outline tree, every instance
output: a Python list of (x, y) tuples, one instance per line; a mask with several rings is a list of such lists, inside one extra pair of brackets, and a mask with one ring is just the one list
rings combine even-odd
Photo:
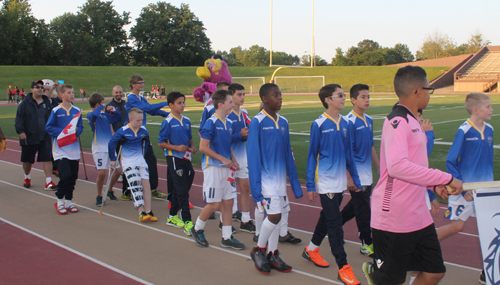
[[(315, 55), (315, 59), (314, 66), (327, 66), (328, 64), (328, 62), (317, 55)], [(304, 66), (311, 66), (311, 56), (306, 54), (302, 56), (301, 61), (302, 62), (301, 65)]]
[(479, 51), (482, 48), (491, 44), (492, 43), (488, 40), (483, 38), (483, 36), (480, 32), (476, 32), (476, 33), (471, 35), (471, 36), (465, 45), (466, 47), (464, 53), (475, 53)]
[(351, 65), (350, 61), (349, 60), (344, 54), (341, 48), (339, 46), (336, 50), (336, 54), (334, 58), (332, 58), (332, 65), (337, 66), (347, 66)]
[(435, 31), (433, 35), (427, 35), (424, 40), (422, 45), (416, 54), (417, 60), (422, 60), (433, 59), (451, 56), (458, 55), (457, 44), (446, 34), (442, 35), (439, 31)]
[[(274, 66), (275, 65), (298, 65), (300, 64), (300, 60), (298, 56), (294, 56), (285, 52), (275, 51), (273, 51), (273, 57), (272, 57)], [(269, 56), (269, 51), (266, 52), (267, 56), (268, 58)]]
[(409, 49), (409, 47), (405, 44), (400, 43), (396, 44), (394, 48), (393, 48), (396, 54), (396, 60), (398, 63), (403, 62), (411, 62), (415, 60), (415, 58)]
[(150, 4), (142, 9), (136, 25), (131, 30), (131, 37), (134, 41), (135, 50), (133, 52), (133, 56), (135, 63), (140, 65), (161, 66), (198, 66), (203, 65), (204, 61), (211, 55), (210, 42), (204, 31), (205, 31), (203, 24), (190, 10), (188, 4), (183, 4), (178, 8), (166, 2), (159, 2), (155, 4)]

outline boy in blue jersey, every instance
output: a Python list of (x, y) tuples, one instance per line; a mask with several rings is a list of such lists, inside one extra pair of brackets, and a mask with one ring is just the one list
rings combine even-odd
[(203, 196), (204, 200), (207, 204), (201, 212), (191, 233), (198, 246), (203, 247), (209, 246), (204, 234), (205, 225), (211, 214), (223, 204), (224, 206), (221, 210), (221, 214), (223, 218), (222, 237), (221, 246), (240, 250), (245, 249), (244, 245), (232, 237), (231, 215), (231, 211), (233, 204), (233, 200), (236, 195), (236, 189), (234, 181), (234, 171), (240, 169), (231, 149), (232, 122), (225, 117), (230, 114), (233, 107), (231, 92), (224, 90), (217, 90), (212, 96), (213, 104), (216, 111), (213, 116), (208, 119), (200, 133), (201, 138), (199, 150), (203, 153), (202, 160), (202, 167), (204, 176), (203, 187)]
[[(129, 81), (131, 89), (131, 93), (127, 96), (126, 109), (128, 113), (131, 108), (137, 108), (143, 111), (143, 117), (142, 126), (146, 127), (146, 114), (167, 117), (169, 113), (165, 111), (161, 110), (161, 108), (168, 106), (168, 102), (164, 102), (155, 104), (149, 104), (145, 98), (139, 94), (143, 91), (145, 82), (142, 76), (138, 75), (132, 75)], [(165, 198), (167, 195), (157, 190), (158, 185), (158, 181), (157, 160), (153, 151), (152, 145), (147, 147), (147, 151), (144, 155), (149, 171), (149, 178), (152, 197)], [(128, 117), (124, 122), (129, 122)], [(171, 178), (167, 175), (167, 181)]]
[(373, 119), (364, 113), (369, 107), (370, 101), (369, 86), (364, 84), (355, 84), (350, 90), (350, 98), (354, 108), (346, 117), (349, 123), (349, 134), (357, 170), (362, 188), (358, 190), (354, 183), (350, 173), (347, 173), (347, 188), (350, 192), (351, 198), (341, 212), (342, 218), (342, 225), (355, 217), (361, 244), (360, 252), (365, 255), (370, 256), (374, 253), (373, 249), (370, 222), (370, 198), (373, 180), (372, 169), (372, 161), (379, 170), (379, 162), (377, 154), (374, 147), (373, 132)]
[(279, 224), (283, 213), (289, 211), (289, 203), (286, 198), (287, 184), (287, 173), (296, 199), (304, 196), (298, 179), (290, 142), (288, 121), (276, 113), (281, 109), (282, 101), (282, 96), (280, 88), (276, 84), (268, 83), (262, 86), (259, 92), (260, 97), (264, 105), (264, 109), (254, 117), (250, 124), (247, 144), (248, 158), (249, 178), (251, 193), (261, 212), (267, 213), (267, 217), (263, 221), (257, 244), (252, 250), (250, 255), (258, 271), (265, 274), (269, 274), (272, 268), (282, 272), (288, 272), (293, 269), (281, 259), (278, 248), (279, 233), (280, 229)]
[[(248, 170), (247, 155), (246, 142), (248, 135), (248, 128), (250, 121), (247, 110), (241, 108), (245, 100), (245, 89), (241, 84), (233, 83), (229, 86), (229, 90), (233, 92), (233, 100), (234, 106), (232, 111), (228, 118), (232, 121), (233, 131), (231, 146), (234, 155), (239, 165), (240, 169), (235, 172), (235, 179), (241, 191), (241, 210), (242, 208), (241, 218), (240, 231), (255, 233), (255, 226), (251, 220), (250, 213), (249, 199), (250, 195), (250, 189), (248, 177)], [(233, 220), (235, 217), (235, 213), (239, 213), (237, 210), (237, 199), (235, 198), (233, 206)]]
[[(166, 224), (172, 226), (183, 229), (188, 236), (193, 226), (189, 204), (189, 191), (193, 182), (195, 174), (191, 161), (191, 153), (196, 153), (196, 149), (193, 143), (192, 136), (190, 119), (182, 115), (185, 107), (185, 95), (179, 92), (172, 92), (168, 94), (167, 99), (171, 112), (167, 118), (163, 121), (159, 135), (158, 146), (164, 149), (168, 167), (167, 170), (170, 174), (173, 189), (169, 190), (171, 194), (170, 201), (171, 204), (169, 217)], [(176, 215), (180, 208), (182, 220)]]
[[(73, 192), (78, 176), (80, 154), (79, 141), (79, 137), (83, 130), (82, 118), (80, 109), (72, 104), (74, 97), (74, 90), (73, 85), (65, 84), (60, 86), (60, 90), (62, 94), (62, 103), (53, 109), (46, 125), (46, 130), (52, 137), (52, 152), (54, 161), (58, 161), (60, 179), (55, 194), (57, 197), (57, 202), (54, 206), (59, 214), (65, 215), (69, 212), (74, 213), (78, 212), (78, 208), (72, 203)], [(76, 139), (68, 141), (66, 140), (71, 137)], [(69, 135), (73, 133), (75, 136)], [(64, 144), (63, 140), (67, 141)]]
[(327, 110), (317, 119), (311, 125), (309, 150), (307, 164), (307, 187), (309, 200), (314, 201), (318, 192), (322, 208), (311, 242), (303, 251), (302, 257), (313, 262), (318, 267), (328, 267), (329, 263), (322, 258), (318, 251), (320, 244), (328, 233), (331, 251), (335, 258), (338, 266), (338, 279), (345, 284), (360, 284), (347, 261), (347, 256), (344, 249), (343, 242), (342, 216), (340, 210), (344, 190), (348, 189), (347, 169), (354, 183), (354, 189), (362, 189), (355, 162), (351, 142), (351, 136), (348, 121), (338, 113), (345, 108), (345, 95), (340, 85), (330, 84), (320, 88), (319, 97), (323, 105)]
[(121, 163), (133, 201), (135, 207), (139, 213), (139, 221), (143, 222), (148, 221), (154, 222), (158, 221), (151, 210), (151, 192), (149, 178), (148, 165), (145, 160), (144, 155), (150, 145), (148, 130), (143, 125), (143, 111), (137, 108), (131, 108), (128, 113), (129, 123), (118, 130), (112, 137), (108, 145), (108, 151), (111, 167), (117, 167), (117, 159), (115, 151), (118, 143), (122, 141), (121, 150), (122, 148)]
[[(97, 189), (96, 206), (102, 206), (102, 192), (107, 170), (110, 166), (108, 152), (108, 143), (114, 133), (111, 126), (117, 122), (121, 122), (121, 115), (119, 111), (112, 106), (106, 106), (102, 104), (104, 100), (104, 95), (97, 93), (92, 93), (89, 98), (89, 103), (92, 111), (87, 114), (88, 121), (93, 133), (92, 148), (92, 152), (97, 171), (98, 172), (96, 182)], [(117, 200), (112, 189), (121, 174), (121, 169), (118, 167), (113, 174), (107, 195), (112, 200)]]

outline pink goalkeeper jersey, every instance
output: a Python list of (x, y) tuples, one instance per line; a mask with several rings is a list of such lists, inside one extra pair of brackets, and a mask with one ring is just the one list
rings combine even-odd
[(380, 155), (380, 166), (381, 176), (372, 193), (371, 208), (371, 227), (380, 230), (398, 233), (406, 233), (416, 231), (431, 225), (433, 221), (427, 206), (425, 196), (427, 186), (446, 184), (451, 181), (452, 176), (437, 169), (429, 169), (426, 145), (427, 139), (420, 123), (410, 111), (403, 105), (398, 105), (386, 118), (383, 126)]

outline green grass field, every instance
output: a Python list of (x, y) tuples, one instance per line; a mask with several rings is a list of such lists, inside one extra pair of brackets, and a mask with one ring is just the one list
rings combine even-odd
[[(429, 159), (430, 167), (445, 170), (445, 160), (451, 143), (458, 128), (469, 116), (463, 106), (465, 95), (432, 95), (428, 108), (424, 112), (424, 117), (431, 120), (434, 126), (436, 143)], [(315, 96), (285, 96), (283, 100), (283, 106), (280, 112), (290, 122), (291, 142), (297, 163), (297, 170), (301, 182), (305, 182), (306, 174), (306, 163), (309, 141), (309, 131), (311, 122), (321, 115), (324, 109)], [(393, 104), (397, 101), (395, 95), (372, 95), (371, 106), (367, 114), (371, 115), (374, 121), (375, 148), (379, 151), (381, 130), (384, 118), (390, 111)], [(14, 139), (18, 138), (14, 128), (14, 120), (17, 106), (1, 107), (0, 126), (8, 138)], [(148, 116), (148, 128), (155, 153), (159, 161), (165, 162), (163, 151), (156, 144), (163, 117)], [(185, 115), (191, 119), (193, 125), (198, 124), (202, 114), (203, 105), (188, 98)], [(247, 97), (244, 107), (249, 111), (250, 116), (257, 114), (260, 101), (259, 97)], [(82, 135), (84, 149), (91, 151), (90, 146), (92, 135), (88, 123), (84, 120), (84, 131)], [(500, 110), (500, 96), (491, 96), (494, 109)], [(193, 157), (193, 163), (195, 167), (200, 167), (201, 153), (196, 153)], [(495, 126), (500, 124), (500, 116), (495, 113), (489, 123)], [(84, 117), (90, 109), (89, 105), (85, 102), (75, 104), (84, 110)], [(193, 137), (195, 144), (199, 144), (198, 128), (193, 127)], [(345, 115), (351, 110), (350, 102), (346, 102), (346, 108), (341, 113)], [(495, 149), (494, 162), (497, 166), (499, 162), (498, 149)], [(500, 179), (500, 168), (495, 168), (495, 180)], [(494, 141), (498, 143), (500, 139), (500, 134), (496, 131)], [(375, 181), (379, 177), (375, 172)], [(151, 101), (155, 103), (159, 101)]]

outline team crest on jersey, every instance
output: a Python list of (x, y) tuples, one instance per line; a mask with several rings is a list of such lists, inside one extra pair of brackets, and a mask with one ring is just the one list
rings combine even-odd
[(231, 187), (236, 188), (236, 184), (234, 180), (233, 182), (230, 182)]
[(347, 134), (347, 129), (345, 128), (343, 128), (343, 134), (345, 138)]
[(336, 193), (326, 193), (326, 194), (329, 199), (333, 199), (333, 198), (335, 194)]
[(177, 175), (182, 177), (183, 175), (183, 169), (180, 169), (176, 171), (176, 173)]
[(393, 122), (391, 122), (391, 124), (395, 130), (397, 128), (400, 122), (400, 120), (393, 120)]
[(283, 127), (281, 127), (282, 134), (283, 136), (285, 132), (285, 128)]
[(369, 123), (370, 131), (373, 131), (373, 127), (371, 123), (370, 125)]
[(452, 206), (448, 207), (444, 214), (444, 217), (448, 219), (450, 219), (451, 215), (452, 207), (450, 207)]
[[(485, 276), (488, 280), (490, 284), (500, 284), (500, 273), (499, 275), (500, 256), (499, 252), (500, 246), (500, 230), (495, 228), (496, 235), (489, 244), (488, 251), (488, 255), (483, 261), (485, 265)], [(492, 218), (493, 220), (496, 216), (500, 216), (500, 213), (496, 213)]]
[(493, 140), (493, 139), (490, 135), (487, 139), (488, 139), (488, 143), (491, 148)]

